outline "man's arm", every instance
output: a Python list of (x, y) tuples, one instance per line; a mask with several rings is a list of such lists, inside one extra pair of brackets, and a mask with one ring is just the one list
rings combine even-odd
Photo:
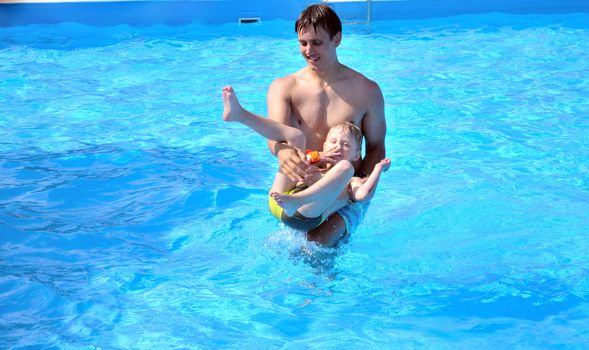
[[(267, 94), (268, 114), (268, 118), (282, 124), (290, 126), (290, 119), (292, 114), (291, 103), (289, 95), (290, 84), (292, 84), (291, 78), (287, 77), (274, 80), (269, 89)], [(290, 146), (285, 143), (268, 140), (268, 147), (272, 154), (276, 155), (279, 161), (279, 165), (282, 172), (293, 181), (297, 181), (302, 180), (305, 176), (305, 170), (307, 166), (305, 159), (305, 155), (302, 150)]]
[(378, 85), (374, 82), (370, 82), (371, 85), (370, 90), (371, 92), (368, 110), (362, 121), (362, 128), (364, 132), (366, 151), (365, 156), (361, 165), (359, 174), (363, 177), (370, 174), (376, 164), (386, 157), (385, 141), (386, 131), (386, 123), (384, 109), (384, 99), (381, 91)]

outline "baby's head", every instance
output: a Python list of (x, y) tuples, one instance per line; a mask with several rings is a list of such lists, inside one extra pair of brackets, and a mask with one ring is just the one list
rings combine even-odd
[(331, 127), (326, 138), (323, 149), (324, 152), (332, 150), (339, 150), (341, 154), (341, 158), (350, 161), (354, 161), (359, 159), (361, 155), (362, 139), (362, 132), (357, 126), (349, 122), (338, 122)]

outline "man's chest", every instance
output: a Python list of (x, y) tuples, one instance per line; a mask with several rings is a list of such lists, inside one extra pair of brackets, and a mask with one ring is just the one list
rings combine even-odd
[(292, 99), (292, 104), (293, 116), (301, 122), (312, 127), (328, 127), (342, 121), (348, 121), (353, 123), (359, 125), (366, 112), (366, 105), (358, 96), (354, 96), (348, 93), (345, 94), (335, 91), (311, 90), (302, 92)]

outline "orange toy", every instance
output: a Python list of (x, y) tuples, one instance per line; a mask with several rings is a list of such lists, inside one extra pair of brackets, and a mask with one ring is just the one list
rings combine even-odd
[(312, 164), (316, 163), (320, 161), (320, 156), (318, 151), (307, 150), (306, 153), (306, 159)]

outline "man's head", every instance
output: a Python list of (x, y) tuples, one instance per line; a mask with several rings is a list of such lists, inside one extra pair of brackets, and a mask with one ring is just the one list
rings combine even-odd
[(312, 26), (316, 32), (319, 26), (328, 33), (330, 39), (334, 39), (335, 35), (342, 32), (342, 25), (340, 20), (336, 13), (328, 6), (323, 4), (315, 4), (317, 5), (312, 5), (303, 10), (295, 23), (295, 32), (299, 33), (304, 29), (310, 26)]
[(303, 11), (299, 17), (295, 25), (300, 46), (300, 51), (310, 68), (317, 71), (321, 71), (328, 70), (338, 62), (336, 50), (340, 43), (342, 38), (341, 29), (341, 23), (338, 17), (332, 9), (325, 5), (312, 5)]
[(323, 149), (324, 152), (331, 151), (339, 151), (341, 158), (350, 161), (354, 161), (359, 159), (361, 155), (362, 139), (362, 132), (357, 126), (349, 122), (340, 122), (333, 125), (328, 132)]

